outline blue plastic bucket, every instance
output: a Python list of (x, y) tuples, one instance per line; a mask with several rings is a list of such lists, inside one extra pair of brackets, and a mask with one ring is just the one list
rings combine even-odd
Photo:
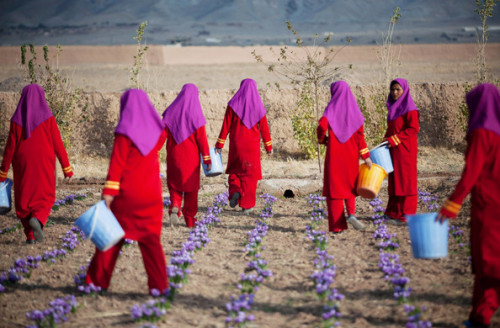
[(435, 221), (438, 213), (420, 213), (422, 214), (407, 215), (408, 225), (412, 248), (413, 254), (415, 258), (422, 258), (426, 259), (443, 258), (447, 256), (448, 248), (448, 219), (442, 224)]
[(203, 159), (201, 153), (200, 156), (204, 173), (207, 177), (212, 177), (217, 176), (223, 173), (223, 167), (222, 158), (221, 154), (217, 153), (215, 149), (216, 148), (210, 148), (209, 151), (210, 156), (211, 160), (211, 170), (207, 172), (207, 165), (203, 164)]
[(383, 142), (385, 143), (380, 144), (370, 151), (370, 157), (373, 163), (383, 167), (387, 174), (388, 174), (394, 171), (394, 170), (390, 153), (387, 142)]
[(87, 238), (91, 240), (97, 247), (100, 251), (106, 251), (120, 241), (126, 234), (111, 211), (106, 206), (103, 200), (93, 206), (84, 213), (75, 221), (75, 225), (79, 227), (85, 234)]
[(0, 214), (4, 214), (8, 213), (11, 209), (11, 205), (12, 197), (11, 199), (12, 180), (8, 179), (7, 178), (4, 182), (0, 183)]

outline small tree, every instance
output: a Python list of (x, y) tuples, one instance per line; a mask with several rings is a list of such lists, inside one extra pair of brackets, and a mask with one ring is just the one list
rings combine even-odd
[(377, 85), (375, 93), (369, 97), (370, 100), (374, 107), (374, 111), (370, 111), (366, 110), (366, 103), (364, 97), (362, 105), (365, 109), (364, 113), (365, 119), (372, 124), (365, 124), (367, 139), (370, 143), (375, 144), (379, 143), (383, 138), (387, 127), (386, 114), (387, 87), (397, 72), (395, 69), (395, 64), (400, 65), (400, 59), (401, 46), (398, 52), (393, 48), (393, 38), (395, 26), (401, 17), (400, 11), (400, 7), (396, 7), (393, 12), (390, 18), (388, 29), (386, 34), (382, 33), (382, 43), (378, 55), (380, 62), (383, 75), (382, 82)]
[(493, 17), (493, 10), (498, 0), (475, 0), (477, 9), (473, 10), (480, 16), (481, 22), (481, 37), (478, 36), (478, 52), (476, 60), (477, 76), (478, 83), (484, 83), (487, 79), (487, 68), (485, 54), (485, 49), (488, 37), (488, 26), (486, 22), (488, 17)]
[[(21, 50), (21, 65), (24, 69), (26, 74), (25, 80), (29, 83), (36, 83), (41, 85), (45, 92), (45, 97), (58, 125), (64, 145), (67, 149), (71, 148), (70, 141), (72, 133), (72, 123), (74, 120), (74, 113), (80, 104), (82, 91), (78, 88), (72, 90), (70, 80), (61, 74), (58, 64), (58, 58), (62, 52), (62, 48), (59, 44), (56, 49), (55, 60), (56, 62), (55, 67), (51, 66), (49, 56), (49, 50), (48, 46), (43, 46), (43, 54), (44, 64), (37, 63), (37, 53), (34, 45), (30, 42), (29, 47), (30, 53), (32, 58), (28, 61), (26, 56), (27, 50), (27, 45), (22, 43)], [(88, 104), (82, 104), (82, 111), (86, 110)]]
[[(269, 72), (272, 72), (289, 81), (293, 85), (300, 88), (301, 98), (296, 106), (300, 112), (292, 117), (294, 124), (294, 136), (307, 157), (312, 158), (317, 156), (319, 168), (321, 173), (321, 152), (319, 144), (317, 143), (315, 130), (316, 124), (320, 117), (319, 104), (319, 91), (321, 84), (330, 79), (334, 78), (340, 73), (341, 67), (332, 65), (334, 58), (343, 47), (337, 50), (333, 48), (327, 49), (326, 46), (331, 40), (332, 34), (327, 34), (320, 43), (318, 34), (313, 35), (313, 42), (312, 46), (306, 46), (299, 34), (288, 20), (286, 22), (288, 30), (292, 32), (295, 38), (295, 43), (301, 53), (298, 53), (293, 49), (286, 46), (279, 48), (279, 55), (274, 52), (273, 48), (270, 49), (276, 56), (277, 63), (265, 63)], [(256, 54), (255, 50), (251, 53), (258, 62), (264, 63), (263, 56)], [(310, 150), (311, 146), (316, 148), (316, 152)], [(307, 120), (314, 120), (310, 125)], [(305, 138), (310, 138), (310, 140), (302, 140)]]
[(143, 87), (139, 80), (139, 75), (142, 65), (143, 57), (148, 49), (148, 46), (144, 46), (140, 43), (142, 42), (146, 27), (148, 23), (147, 21), (143, 21), (136, 32), (136, 36), (132, 37), (137, 41), (137, 53), (134, 57), (134, 64), (130, 69), (131, 77), (130, 79), (132, 83), (132, 88), (136, 88), (139, 89)]

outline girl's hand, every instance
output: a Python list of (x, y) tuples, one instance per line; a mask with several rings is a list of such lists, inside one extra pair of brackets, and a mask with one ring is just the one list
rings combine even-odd
[(372, 162), (371, 158), (367, 157), (369, 158), (367, 158), (364, 160), (366, 165), (367, 165), (370, 170), (372, 166)]
[(115, 197), (115, 196), (104, 194), (103, 196), (102, 194), (102, 199), (104, 200), (107, 207), (107, 208), (111, 210), (110, 208), (111, 204), (113, 201)]
[(222, 150), (222, 148), (215, 148), (215, 152), (219, 154), (221, 154)]
[(441, 209), (440, 209), (437, 216), (435, 220), (435, 222), (438, 222), (442, 224), (447, 220), (448, 220), (450, 219), (441, 213)]

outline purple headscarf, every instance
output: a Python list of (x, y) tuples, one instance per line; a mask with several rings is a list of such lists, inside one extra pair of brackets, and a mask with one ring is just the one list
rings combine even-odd
[(136, 146), (144, 157), (155, 147), (164, 128), (164, 125), (159, 115), (150, 101), (147, 95), (143, 90), (135, 89), (129, 89), (122, 95), (120, 103), (120, 119), (116, 128), (115, 132), (126, 136), (131, 139), (132, 143)]
[(414, 103), (412, 98), (410, 94), (410, 91), (408, 83), (405, 79), (399, 78), (392, 81), (390, 85), (392, 87), (393, 83), (398, 83), (401, 87), (403, 89), (403, 93), (398, 100), (394, 101), (391, 95), (389, 94), (387, 102), (388, 115), (387, 116), (387, 121), (390, 122), (407, 113), (414, 110), (419, 110)]
[(25, 129), (25, 137), (29, 138), (33, 130), (39, 125), (44, 122), (53, 115), (46, 101), (43, 88), (36, 84), (29, 84), (23, 88), (21, 97), (17, 106), (17, 108), (12, 117), (11, 121), (19, 125)]
[(167, 107), (163, 114), (163, 121), (170, 131), (177, 144), (180, 144), (199, 128), (205, 125), (206, 121), (203, 113), (199, 99), (198, 88), (193, 84), (185, 84), (176, 98), (171, 105)]
[(500, 92), (494, 84), (486, 84), (481, 84), (472, 89), (466, 96), (466, 100), (469, 111), (469, 120), (467, 134), (478, 128), (483, 128), (493, 132), (500, 136)]
[(330, 88), (331, 94), (331, 99), (324, 111), (323, 116), (327, 118), (330, 126), (340, 143), (344, 143), (364, 124), (364, 118), (354, 97), (347, 83), (343, 81), (338, 81), (331, 84)]
[(241, 120), (245, 126), (249, 129), (259, 122), (266, 114), (266, 110), (258, 92), (256, 82), (251, 79), (244, 79), (241, 83), (239, 89), (228, 103), (235, 113)]

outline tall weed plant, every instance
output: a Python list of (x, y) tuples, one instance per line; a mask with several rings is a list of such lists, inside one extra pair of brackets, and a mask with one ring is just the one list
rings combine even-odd
[(128, 70), (131, 74), (130, 81), (131, 79), (132, 88), (141, 89), (144, 87), (139, 78), (139, 75), (142, 68), (143, 60), (147, 51), (149, 47), (142, 44), (142, 42), (148, 22), (144, 20), (139, 26), (136, 32), (136, 34), (133, 38), (137, 41), (137, 52), (134, 56), (134, 65)]
[[(75, 118), (75, 112), (80, 106), (82, 114), (79, 119), (85, 117), (84, 113), (88, 107), (88, 103), (84, 103), (82, 99), (82, 90), (79, 88), (72, 89), (70, 80), (61, 73), (59, 67), (59, 57), (62, 52), (62, 47), (58, 44), (54, 57), (55, 65), (52, 65), (49, 57), (49, 50), (48, 46), (43, 46), (43, 62), (39, 64), (37, 50), (31, 42), (29, 45), (21, 44), (21, 65), (25, 72), (25, 79), (27, 83), (37, 83), (44, 89), (47, 102), (55, 118), (61, 134), (61, 137), (66, 148), (71, 150), (71, 144), (72, 128)], [(26, 52), (29, 48), (29, 54)], [(28, 56), (32, 57), (28, 59)]]
[[(327, 81), (339, 78), (343, 67), (333, 65), (334, 57), (344, 48), (336, 49), (327, 47), (331, 40), (333, 34), (327, 34), (322, 40), (317, 33), (312, 38), (312, 45), (307, 46), (300, 35), (290, 21), (286, 21), (288, 30), (294, 35), (296, 48), (286, 46), (280, 47), (277, 53), (271, 46), (271, 51), (276, 57), (272, 63), (265, 62), (262, 56), (252, 50), (252, 54), (257, 62), (264, 63), (269, 71), (288, 81), (300, 91), (300, 98), (296, 105), (297, 114), (292, 118), (294, 133), (294, 137), (297, 141), (302, 151), (307, 158), (318, 158), (318, 165), (321, 172), (321, 160), (322, 152), (317, 141), (316, 132), (317, 123), (320, 117), (319, 96), (320, 87)], [(280, 84), (276, 83), (278, 89)]]

